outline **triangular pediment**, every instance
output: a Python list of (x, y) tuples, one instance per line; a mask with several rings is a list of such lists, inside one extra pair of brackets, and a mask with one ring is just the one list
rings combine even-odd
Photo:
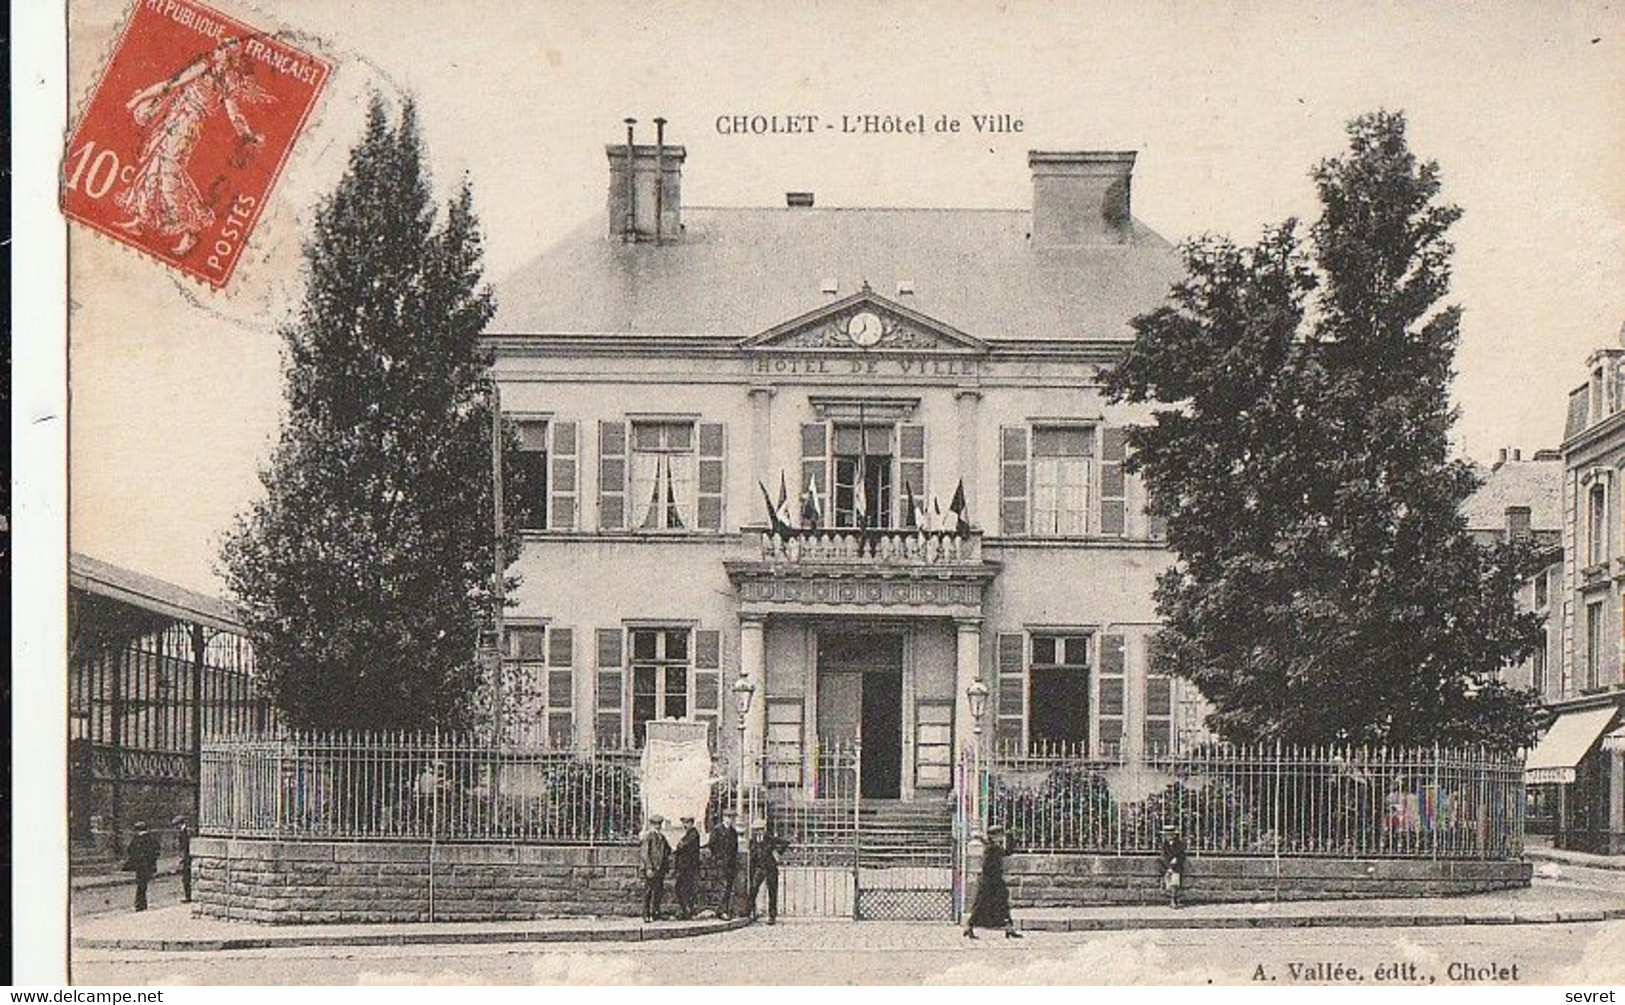
[(913, 352), (979, 354), (988, 351), (985, 342), (866, 288), (780, 324), (742, 342), (742, 348), (753, 350), (802, 350), (847, 351), (857, 353), (884, 353)]

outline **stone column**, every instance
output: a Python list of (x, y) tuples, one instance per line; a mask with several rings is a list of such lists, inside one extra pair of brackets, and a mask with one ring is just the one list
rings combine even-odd
[[(764, 752), (767, 697), (765, 654), (765, 617), (754, 614), (740, 614), (740, 671), (755, 687), (751, 705), (746, 720), (745, 742), (748, 772), (750, 759)], [(732, 701), (731, 680), (724, 684), (728, 701)]]
[[(981, 391), (962, 387), (955, 394), (958, 423), (957, 438), (959, 478), (963, 481), (970, 518), (975, 526), (994, 532), (998, 529), (996, 496), (992, 508), (986, 513), (978, 506), (981, 475), (978, 459), (978, 416)], [(941, 501), (944, 508), (950, 504), (953, 486), (949, 486)]]
[[(768, 486), (770, 492), (776, 491), (774, 474), (770, 471), (772, 426), (771, 405), (774, 389), (770, 387), (752, 387), (748, 393), (750, 405), (751, 465), (752, 478)], [(742, 512), (757, 512), (754, 504)]]
[[(981, 674), (981, 618), (961, 618), (956, 620), (957, 632), (954, 729), (956, 755), (970, 744), (974, 736), (974, 723), (966, 690)], [(985, 734), (982, 741), (986, 744), (991, 741)], [(990, 724), (984, 720), (984, 731)]]

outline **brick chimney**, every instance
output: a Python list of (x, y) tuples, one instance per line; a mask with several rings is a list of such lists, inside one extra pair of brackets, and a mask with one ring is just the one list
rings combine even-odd
[(610, 237), (628, 241), (662, 242), (674, 240), (681, 234), (681, 168), (686, 155), (685, 147), (666, 144), (664, 140), (665, 119), (656, 119), (657, 135), (655, 145), (634, 142), (635, 119), (627, 119), (627, 143), (605, 147), (610, 167), (608, 198), (608, 231)]
[(1033, 213), (1031, 237), (1034, 247), (1068, 247), (1125, 244), (1133, 240), (1131, 210), (1131, 175), (1136, 156), (1135, 151), (1028, 151), (1033, 183)]

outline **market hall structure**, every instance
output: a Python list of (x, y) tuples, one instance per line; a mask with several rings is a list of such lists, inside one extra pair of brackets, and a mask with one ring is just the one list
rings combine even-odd
[[(580, 228), (497, 289), (498, 312), (487, 332), (504, 413), (519, 427), (524, 457), (547, 487), (514, 514), (525, 537), (515, 605), (507, 610), (507, 686), (523, 707), (510, 733), (593, 749), (637, 747), (651, 719), (706, 721), (720, 757), (742, 737), (751, 758), (765, 758), (774, 782), (815, 785), (815, 749), (861, 738), (863, 799), (910, 801), (949, 795), (955, 754), (975, 729), (966, 693), (978, 678), (988, 686), (987, 739), (1008, 746), (1064, 746), (1101, 757), (1183, 748), (1198, 736), (1203, 712), (1192, 685), (1150, 672), (1154, 579), (1170, 560), (1138, 480), (1124, 471), (1126, 426), (1149, 419), (1144, 409), (1107, 403), (1100, 377), (1132, 337), (1129, 319), (1160, 304), (1182, 271), (1175, 249), (1131, 215), (1133, 152), (1030, 152), (1031, 210), (826, 208), (802, 191), (767, 209), (684, 205), (682, 145), (625, 144), (608, 147), (608, 216)], [(756, 692), (741, 732), (727, 690), (741, 673)]]

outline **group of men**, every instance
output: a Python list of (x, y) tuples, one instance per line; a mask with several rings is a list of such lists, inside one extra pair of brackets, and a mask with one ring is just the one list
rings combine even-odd
[[(673, 873), (678, 919), (692, 919), (698, 910), (697, 897), (703, 859), (702, 850), (708, 850), (718, 881), (717, 916), (727, 919), (734, 916), (739, 865), (739, 839), (734, 812), (726, 810), (710, 833), (708, 843), (703, 843), (693, 816), (680, 817), (682, 833), (673, 850), (664, 833), (665, 818), (652, 814), (640, 841), (640, 863), (644, 884), (642, 914), (644, 922), (660, 918), (667, 875)], [(743, 909), (754, 919), (762, 887), (767, 888), (768, 924), (776, 924), (778, 892), (778, 857), (789, 845), (785, 839), (770, 834), (764, 820), (752, 825), (748, 848), (749, 876), (747, 880), (748, 905)]]
[[(144, 912), (148, 907), (148, 886), (156, 876), (159, 853), (158, 837), (143, 820), (134, 824), (134, 834), (126, 849), (122, 870), (134, 873), (136, 884), (134, 910)], [(177, 815), (172, 820), (180, 858), (179, 869), (183, 886), (184, 902), (190, 902), (192, 898), (191, 830), (185, 816)]]

